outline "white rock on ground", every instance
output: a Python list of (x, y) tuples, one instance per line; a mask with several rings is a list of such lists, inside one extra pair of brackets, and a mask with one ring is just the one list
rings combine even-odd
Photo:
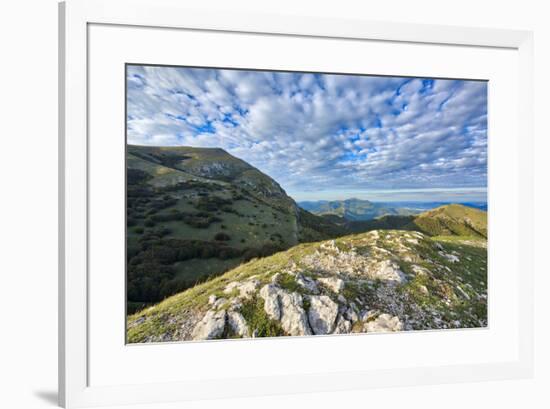
[(462, 297), (466, 299), (466, 300), (470, 300), (471, 298), (458, 284), (456, 287), (457, 291), (458, 290)]
[(242, 337), (249, 337), (249, 329), (247, 324), (244, 318), (240, 313), (235, 311), (230, 311), (227, 316), (227, 321), (230, 326), (235, 333), (236, 334)]
[(343, 290), (345, 285), (344, 281), (342, 279), (335, 277), (322, 277), (318, 279), (318, 283), (319, 282), (337, 294)]
[(214, 301), (212, 305), (214, 309), (218, 309), (228, 301), (226, 299), (222, 297), (223, 298), (218, 298)]
[(284, 291), (280, 290), (279, 294), (281, 309), (281, 325), (284, 331), (293, 336), (300, 335), (311, 335), (311, 330), (309, 326), (306, 314), (303, 308), (302, 297), (299, 293), (292, 293), (290, 294)]
[(259, 284), (259, 280), (254, 279), (243, 282), (232, 282), (227, 285), (224, 290), (224, 293), (229, 294), (236, 289), (239, 293), (240, 298), (249, 298), (255, 291)]
[(319, 289), (316, 283), (312, 278), (305, 276), (299, 273), (296, 277), (296, 283), (313, 294), (317, 294), (319, 293)]
[(368, 332), (390, 332), (399, 331), (403, 330), (403, 325), (397, 316), (392, 317), (391, 315), (385, 313), (380, 315), (375, 319), (366, 323), (364, 329)]
[(338, 253), (340, 252), (339, 248), (336, 246), (335, 241), (336, 240), (329, 240), (329, 241), (322, 243), (319, 247), (319, 249), (326, 251)]
[(345, 318), (353, 323), (359, 320), (359, 317), (356, 311), (350, 306), (346, 311), (344, 314)]
[(336, 317), (338, 312), (338, 304), (331, 300), (328, 296), (323, 295), (321, 296), (310, 296), (310, 306), (308, 314), (310, 324), (314, 334), (319, 335), (331, 333), (334, 330)]
[(439, 254), (447, 259), (449, 262), (454, 263), (459, 262), (460, 260), (457, 256), (452, 254), (446, 253), (442, 251), (439, 251)]
[(428, 275), (429, 272), (430, 271), (425, 268), (418, 265), (412, 265), (411, 267), (414, 273), (420, 276), (423, 276)]
[(226, 320), (226, 313), (224, 310), (220, 311), (209, 310), (205, 315), (201, 321), (196, 325), (192, 333), (192, 338), (195, 340), (203, 340), (214, 339), (219, 337), (223, 334), (225, 326)]
[(394, 281), (400, 283), (406, 280), (404, 273), (400, 270), (399, 266), (394, 261), (388, 260), (382, 260), (376, 264), (372, 274), (377, 278), (389, 281)]
[(426, 286), (422, 285), (419, 286), (419, 290), (422, 294), (426, 295), (429, 295), (429, 292)]
[(264, 309), (270, 318), (274, 320), (280, 320), (281, 316), (281, 310), (278, 297), (278, 287), (273, 284), (268, 284), (263, 287), (260, 291), (260, 295), (264, 300)]
[(333, 333), (336, 334), (347, 334), (351, 332), (352, 326), (351, 322), (345, 319), (341, 316), (337, 319), (337, 323), (335, 329)]
[(306, 314), (303, 308), (303, 303), (302, 296), (297, 293), (288, 293), (277, 286), (273, 284), (266, 284), (260, 291), (260, 295), (264, 300), (264, 309), (270, 318), (275, 320), (279, 320), (284, 331), (292, 336), (303, 335), (311, 335), (311, 330), (308, 324)]

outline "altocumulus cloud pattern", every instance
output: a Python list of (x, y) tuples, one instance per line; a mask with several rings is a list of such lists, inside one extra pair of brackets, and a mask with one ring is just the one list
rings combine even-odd
[(442, 189), (467, 192), (469, 188), (485, 191), (487, 184), (487, 82), (476, 81), (300, 73), (129, 65), (127, 69), (127, 143), (143, 145), (219, 147), (244, 160), (276, 179), (296, 199), (307, 197), (307, 192), (340, 190), (352, 193), (371, 190)]

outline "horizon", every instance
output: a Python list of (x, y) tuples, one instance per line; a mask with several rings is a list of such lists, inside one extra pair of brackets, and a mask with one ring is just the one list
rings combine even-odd
[(127, 66), (127, 143), (146, 146), (191, 146), (199, 148), (219, 148), (255, 167), (275, 180), (295, 201), (342, 200), (354, 197), (375, 202), (446, 202), (450, 203), (487, 202), (487, 83), (478, 81), (299, 73), (174, 67)]
[(308, 192), (295, 192), (287, 191), (285, 192), (297, 202), (336, 201), (341, 201), (353, 199), (366, 200), (377, 203), (407, 202), (428, 203), (432, 202), (451, 203), (487, 203), (487, 192), (486, 188), (478, 188), (456, 189), (417, 189), (413, 190), (409, 189), (402, 190), (398, 189), (394, 190), (362, 191), (348, 192), (330, 191)]
[(451, 204), (466, 205), (470, 204), (481, 205), (486, 205), (489, 203), (486, 201), (444, 201), (435, 200), (437, 201), (427, 200), (382, 200), (384, 201), (378, 200), (362, 199), (350, 197), (351, 198), (327, 200), (326, 199), (308, 200), (294, 200), (299, 205), (303, 203), (321, 203), (340, 202), (356, 200), (361, 201), (367, 201), (371, 203), (380, 204), (393, 204), (391, 203), (400, 204), (437, 204), (446, 205)]

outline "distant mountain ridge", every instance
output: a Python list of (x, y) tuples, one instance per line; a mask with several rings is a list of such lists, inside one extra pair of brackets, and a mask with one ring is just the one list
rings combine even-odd
[(304, 209), (316, 215), (336, 215), (350, 221), (356, 221), (367, 220), (386, 215), (410, 215), (420, 212), (405, 208), (392, 206), (387, 203), (378, 203), (355, 198), (350, 199), (329, 201), (325, 200), (313, 201), (301, 201), (297, 204)]
[[(438, 207), (458, 203), (452, 202), (426, 202), (410, 201), (388, 202), (373, 202), (365, 199), (349, 198), (351, 199), (339, 200), (298, 201), (298, 205), (304, 209), (314, 214), (323, 216), (334, 215), (345, 219), (349, 221), (362, 221), (369, 220), (388, 215), (415, 215)], [(487, 211), (487, 204), (483, 202), (466, 202), (458, 204)]]

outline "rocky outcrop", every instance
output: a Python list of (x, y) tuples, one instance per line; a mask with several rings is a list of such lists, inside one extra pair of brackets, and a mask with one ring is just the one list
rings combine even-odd
[(314, 294), (318, 294), (319, 292), (319, 288), (316, 281), (313, 279), (309, 277), (305, 276), (301, 274), (297, 274), (296, 277), (296, 283), (306, 290), (306, 291), (311, 293)]
[(322, 277), (318, 279), (319, 282), (332, 291), (338, 294), (339, 293), (344, 289), (345, 284), (343, 280), (339, 278), (335, 277)]
[(366, 332), (391, 332), (400, 331), (403, 329), (403, 325), (397, 316), (392, 317), (390, 314), (381, 314), (376, 318), (371, 321), (366, 322), (364, 328)]
[(193, 331), (192, 335), (192, 339), (199, 340), (206, 340), (219, 338), (223, 334), (226, 322), (226, 312), (222, 310), (220, 311), (209, 310), (202, 319), (197, 325)]
[(347, 334), (351, 332), (352, 328), (352, 323), (344, 318), (339, 316), (334, 332), (332, 333), (337, 334)]
[(227, 316), (227, 322), (235, 335), (242, 337), (246, 337), (250, 336), (250, 332), (247, 324), (244, 318), (240, 313), (235, 311), (230, 311)]
[(329, 297), (325, 295), (319, 296), (310, 296), (310, 305), (308, 313), (309, 320), (313, 333), (317, 335), (323, 335), (332, 333), (335, 327), (335, 323), (338, 311), (338, 304)]
[(298, 292), (290, 293), (283, 290), (274, 284), (266, 284), (260, 291), (260, 295), (264, 301), (264, 307), (265, 311), (271, 319), (280, 321), (281, 325), (285, 332), (291, 335), (312, 335), (303, 306), (303, 301), (302, 297)]
[[(143, 342), (165, 340), (204, 340), (228, 337), (289, 336), (393, 332), (409, 330), (457, 328), (487, 325), (486, 262), (484, 246), (470, 246), (467, 241), (450, 246), (444, 242), (435, 241), (419, 232), (393, 231), (374, 231), (365, 234), (297, 247), (287, 252), (245, 264), (229, 273), (201, 286), (187, 297), (186, 291), (173, 301), (187, 308), (178, 315), (170, 312), (152, 319), (156, 306), (129, 322), (130, 332), (164, 319), (168, 329), (160, 335), (148, 335)], [(479, 271), (471, 271), (474, 265), (479, 267)]]
[(240, 298), (244, 298), (245, 299), (249, 298), (253, 294), (254, 294), (260, 283), (257, 279), (251, 279), (244, 282), (232, 282), (227, 285), (224, 290), (224, 294), (229, 294), (235, 291), (237, 291)]
[(407, 279), (404, 274), (400, 269), (396, 262), (392, 260), (382, 260), (375, 265), (374, 269), (371, 274), (376, 277), (385, 280), (394, 282), (401, 283)]

